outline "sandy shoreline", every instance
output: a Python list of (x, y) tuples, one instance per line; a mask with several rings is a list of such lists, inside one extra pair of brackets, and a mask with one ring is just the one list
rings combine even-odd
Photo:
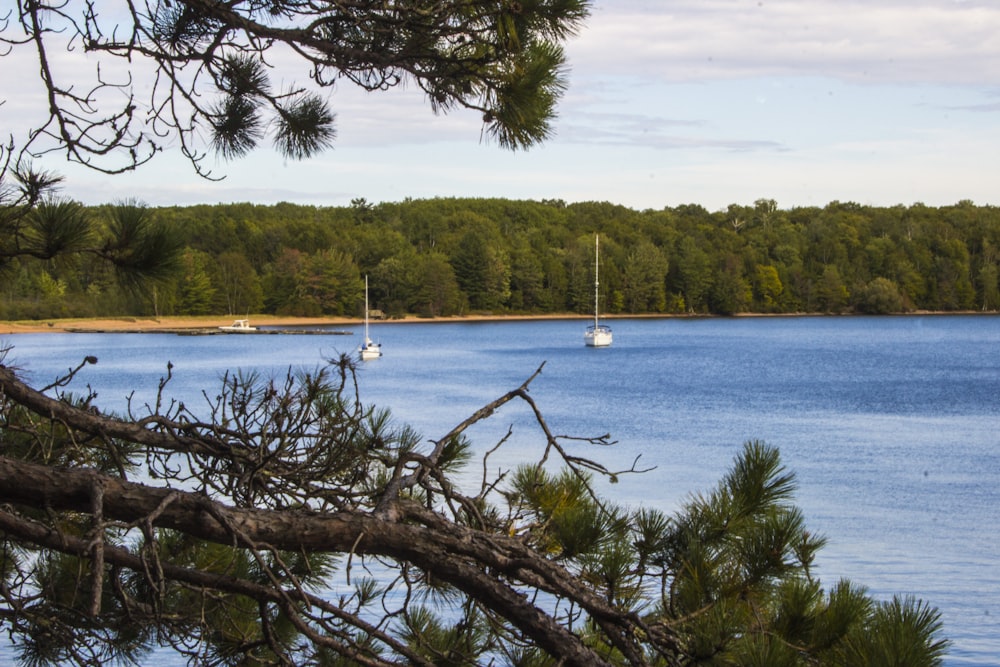
[[(0, 321), (0, 335), (24, 333), (117, 332), (216, 331), (219, 327), (231, 324), (234, 318), (226, 316), (169, 316), (157, 318), (132, 317), (57, 319), (33, 321)], [(404, 318), (378, 321), (376, 326), (411, 323), (513, 321), (542, 320), (589, 320), (593, 315), (565, 313), (533, 315), (500, 315), (478, 314), (451, 317), (425, 318), (411, 315)], [(268, 327), (309, 327), (319, 329), (335, 329), (348, 326), (360, 326), (363, 322), (361, 318), (334, 317), (301, 317), (266, 315), (249, 315), (251, 326)], [(630, 319), (695, 319), (727, 316), (700, 314), (660, 314), (634, 314), (602, 315), (601, 320)], [(997, 311), (952, 311), (946, 312), (916, 311), (884, 317), (904, 316), (963, 315), (997, 315)], [(804, 317), (815, 316), (850, 317), (854, 315), (835, 315), (819, 313), (783, 313), (777, 314), (741, 313), (729, 317)]]
[[(219, 327), (231, 324), (233, 318), (214, 316), (189, 317), (183, 316), (151, 318), (132, 317), (108, 318), (55, 319), (34, 321), (0, 321), (0, 335), (24, 333), (111, 332), (149, 332), (179, 330), (215, 330)], [(251, 326), (268, 327), (312, 327), (320, 329), (362, 325), (361, 318), (327, 317), (316, 318), (266, 315), (250, 315)], [(459, 317), (423, 318), (412, 316), (401, 319), (377, 321), (378, 325), (418, 322), (459, 322), (521, 320), (587, 319), (586, 315), (565, 314), (559, 315), (492, 316), (488, 315), (472, 315)]]

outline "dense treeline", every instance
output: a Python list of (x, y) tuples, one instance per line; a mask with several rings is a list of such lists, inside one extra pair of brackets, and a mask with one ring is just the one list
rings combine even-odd
[[(152, 209), (158, 224), (171, 228), (186, 241), (182, 265), (172, 278), (140, 293), (123, 292), (99, 267), (79, 258), (58, 263), (25, 262), (7, 269), (0, 299), (0, 319), (112, 315), (181, 315), (266, 313), (314, 316), (360, 316), (364, 274), (370, 275), (372, 306), (394, 316), (411, 313), (429, 317), (470, 313), (584, 313), (593, 310), (593, 234), (601, 234), (601, 310), (610, 313), (737, 313), (958, 311), (1000, 309), (1000, 209), (965, 202), (938, 208), (921, 205), (882, 207), (836, 202), (823, 207), (780, 209), (771, 199), (712, 213), (695, 204), (642, 212), (609, 203), (483, 199), (436, 199), (374, 204), (358, 199), (348, 207), (236, 204)], [(86, 211), (99, 222), (108, 209), (99, 206)]]

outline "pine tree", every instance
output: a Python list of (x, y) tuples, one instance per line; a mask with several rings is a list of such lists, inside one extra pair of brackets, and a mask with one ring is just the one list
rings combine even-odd
[(58, 198), (56, 194), (63, 178), (22, 165), (12, 168), (5, 164), (0, 167), (0, 275), (16, 273), (21, 260), (53, 264), (77, 262), (84, 258), (92, 259), (113, 271), (116, 282), (126, 290), (137, 291), (149, 284), (167, 280), (178, 267), (182, 245), (172, 229), (154, 222), (148, 208), (137, 202), (128, 200), (104, 207), (101, 216), (96, 217), (79, 203)]
[[(483, 135), (510, 149), (527, 148), (548, 138), (556, 105), (566, 86), (562, 43), (578, 29), (590, 11), (588, 0), (550, 0), (526, 2), (448, 0), (431, 3), (373, 0), (344, 3), (308, 3), (288, 1), (216, 3), (182, 0), (140, 6), (129, 3), (107, 3), (96, 13), (88, 3), (71, 0), (65, 4), (18, 3), (9, 20), (0, 24), (0, 56), (23, 51), (37, 60), (48, 104), (37, 126), (25, 136), (18, 151), (15, 140), (0, 149), (0, 157), (62, 151), (68, 160), (108, 173), (122, 173), (142, 166), (168, 147), (178, 146), (199, 173), (214, 178), (204, 159), (209, 151), (225, 159), (240, 159), (267, 139), (288, 160), (308, 158), (330, 147), (336, 138), (335, 117), (325, 91), (347, 81), (371, 93), (409, 84), (424, 92), (434, 113), (468, 108), (482, 117)], [(295, 60), (272, 81), (270, 64), (277, 51)], [(307, 84), (286, 84), (296, 66)], [(54, 66), (68, 56), (76, 66), (65, 68)], [(81, 80), (85, 71), (93, 72), (93, 81)]]
[[(87, 665), (110, 660), (139, 660), (163, 644), (198, 664), (468, 664), (663, 665), (716, 664), (797, 665), (939, 665), (947, 647), (936, 608), (908, 597), (878, 602), (847, 580), (825, 590), (812, 571), (824, 539), (809, 532), (793, 499), (796, 479), (782, 465), (778, 451), (760, 442), (748, 443), (715, 489), (693, 497), (677, 514), (619, 506), (594, 492), (593, 475), (619, 480), (638, 469), (613, 470), (579, 453), (580, 444), (608, 445), (608, 438), (573, 438), (573, 453), (549, 429), (525, 382), (429, 443), (382, 411), (360, 403), (351, 360), (345, 356), (321, 368), (280, 379), (249, 373), (225, 377), (206, 416), (166, 399), (169, 375), (149, 413), (125, 419), (101, 412), (95, 397), (63, 393), (64, 380), (39, 393), (0, 365), (0, 410), (5, 448), (0, 460), (0, 510), (3, 622), (26, 663)], [(471, 460), (466, 430), (513, 401), (528, 402), (544, 444), (538, 460), (482, 480), (467, 492), (456, 480)]]

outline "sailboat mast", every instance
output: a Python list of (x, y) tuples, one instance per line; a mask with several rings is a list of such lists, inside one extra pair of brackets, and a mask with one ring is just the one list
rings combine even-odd
[(595, 285), (594, 283), (595, 293), (594, 303), (595, 307), (594, 318), (595, 319), (594, 323), (595, 327), (599, 324), (599, 280), (598, 276), (599, 272), (599, 236), (595, 234)]
[(367, 344), (369, 338), (368, 329), (368, 313), (369, 309), (368, 292), (368, 277), (366, 274), (365, 279), (365, 316), (364, 327), (365, 343)]

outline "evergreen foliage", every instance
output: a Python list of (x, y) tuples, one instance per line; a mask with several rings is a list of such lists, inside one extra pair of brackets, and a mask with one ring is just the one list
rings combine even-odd
[(90, 316), (156, 307), (155, 299), (146, 298), (146, 292), (177, 279), (183, 245), (174, 228), (155, 219), (150, 209), (131, 199), (93, 209), (55, 196), (62, 178), (24, 166), (10, 169), (0, 165), (0, 305), (0, 317), (7, 319), (49, 317)]
[[(638, 469), (612, 470), (588, 453), (587, 446), (608, 447), (610, 438), (554, 437), (527, 389), (533, 377), (430, 442), (359, 399), (351, 360), (342, 357), (309, 372), (290, 372), (285, 378), (239, 373), (224, 378), (205, 415), (167, 399), (170, 372), (146, 413), (119, 417), (101, 411), (94, 395), (75, 396), (63, 391), (67, 377), (38, 392), (0, 363), (0, 575), (0, 621), (25, 665), (143, 662), (154, 651), (172, 650), (193, 664), (534, 665), (835, 665), (939, 665), (948, 648), (937, 609), (910, 596), (879, 600), (845, 579), (827, 588), (812, 573), (825, 539), (810, 532), (794, 502), (795, 476), (783, 467), (778, 450), (757, 440), (746, 444), (716, 488), (693, 496), (675, 512), (620, 506), (595, 494), (594, 475), (625, 484)], [(479, 481), (461, 473), (481, 455), (485, 459), (509, 442), (513, 433), (484, 450), (465, 438), (467, 428), (519, 401), (536, 417), (537, 458), (512, 470), (484, 471)]]
[[(225, 159), (240, 159), (267, 140), (285, 158), (304, 160), (329, 148), (336, 139), (336, 119), (327, 94), (336, 84), (350, 83), (370, 93), (410, 85), (422, 91), (435, 114), (463, 108), (481, 117), (484, 135), (507, 149), (525, 149), (548, 139), (557, 102), (566, 89), (564, 42), (576, 32), (590, 12), (588, 0), (533, 0), (524, 2), (451, 0), (432, 2), (360, 0), (351, 3), (290, 1), (207, 3), (197, 0), (148, 3), (104, 2), (99, 13), (87, 2), (73, 1), (17, 3), (0, 21), (0, 57), (23, 51), (37, 62), (44, 109), (26, 134), (0, 146), (0, 161), (21, 164), (29, 158), (59, 150), (69, 160), (106, 173), (121, 173), (141, 167), (165, 149), (177, 147), (200, 175), (215, 179), (205, 160), (209, 151)], [(274, 61), (284, 61), (284, 68), (272, 78)], [(304, 84), (290, 83), (295, 68)]]

